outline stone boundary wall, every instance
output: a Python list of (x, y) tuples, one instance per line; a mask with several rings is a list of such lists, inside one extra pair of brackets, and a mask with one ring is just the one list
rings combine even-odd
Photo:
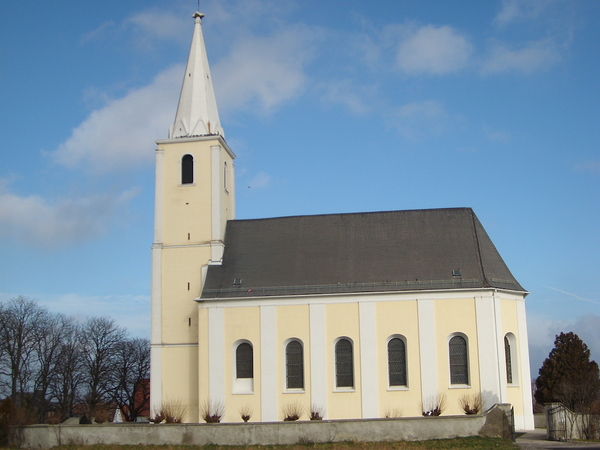
[(600, 415), (590, 413), (586, 414), (572, 412), (561, 403), (549, 403), (545, 405), (547, 428), (546, 436), (548, 440), (560, 441), (578, 439), (596, 439), (600, 437)]
[(205, 445), (209, 444), (226, 445), (266, 445), (352, 441), (361, 442), (396, 441), (409, 441), (474, 436), (511, 437), (510, 405), (502, 404), (493, 407), (483, 415), (351, 420), (254, 423), (192, 424), (138, 424), (134, 423), (89, 425), (33, 425), (11, 429), (11, 444), (25, 448), (48, 448), (59, 445), (94, 445), (98, 444), (113, 445)]

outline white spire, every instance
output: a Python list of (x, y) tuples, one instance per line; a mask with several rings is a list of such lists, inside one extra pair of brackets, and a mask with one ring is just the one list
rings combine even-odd
[(216, 134), (225, 136), (220, 123), (204, 41), (202, 32), (201, 23), (204, 14), (197, 12), (193, 16), (195, 23), (193, 36), (174, 124), (170, 129), (169, 138), (175, 138)]

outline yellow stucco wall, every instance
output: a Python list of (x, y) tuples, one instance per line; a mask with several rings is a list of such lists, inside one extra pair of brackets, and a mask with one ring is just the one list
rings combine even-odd
[[(418, 312), (416, 300), (405, 301), (383, 302), (376, 304), (378, 366), (381, 368), (378, 372), (379, 402), (379, 417), (393, 416), (421, 416), (420, 404), (421, 400), (421, 385), (419, 347)], [(407, 369), (407, 388), (395, 387), (389, 387), (387, 344), (391, 337), (400, 335), (405, 339), (406, 347)]]
[[(234, 204), (233, 160), (219, 138), (159, 142), (158, 148), (162, 155), (156, 168), (163, 173), (157, 173), (157, 191), (156, 244), (160, 245), (160, 272), (152, 275), (160, 280), (160, 320), (152, 325), (160, 327), (160, 342), (152, 341), (160, 345), (162, 401), (168, 403), (180, 398), (189, 415), (186, 420), (198, 421), (199, 400), (202, 396), (198, 386), (207, 386), (207, 383), (199, 383), (207, 373), (198, 370), (206, 363), (206, 340), (200, 343), (203, 361), (199, 361), (198, 339), (199, 335), (198, 320), (204, 320), (206, 326), (206, 315), (199, 314), (194, 299), (200, 296), (202, 289), (202, 270), (212, 258), (211, 242), (214, 236), (212, 219), (214, 194), (213, 189), (219, 189), (220, 209), (220, 228), (222, 237), (228, 219), (233, 219)], [(194, 160), (194, 183), (181, 185), (181, 160), (186, 153), (192, 155)], [(224, 185), (224, 165), (225, 161), (230, 174), (227, 191)], [(212, 150), (210, 146), (218, 146), (218, 152)]]
[[(225, 371), (224, 376), (226, 393), (226, 421), (234, 422), (241, 421), (240, 410), (245, 407), (250, 408), (255, 421), (261, 416), (261, 388), (260, 384), (261, 376), (260, 363), (261, 359), (260, 338), (260, 307), (241, 307), (239, 308), (227, 308), (224, 312), (224, 320), (227, 325), (225, 329), (224, 354)], [(235, 348), (238, 341), (249, 341), (252, 345), (254, 362), (253, 367), (254, 373), (253, 393), (232, 394), (235, 379), (234, 368)]]
[[(234, 217), (234, 206), (235, 192), (233, 159), (217, 139), (186, 142), (174, 142), (159, 144), (159, 149), (163, 149), (163, 191), (162, 244), (167, 245), (195, 244), (211, 242), (212, 192), (213, 187), (218, 188), (221, 198), (221, 214), (223, 231), (226, 224), (226, 220)], [(193, 155), (194, 161), (194, 184), (181, 185), (181, 163), (182, 157), (187, 154)], [(216, 145), (220, 147), (217, 161), (213, 161), (213, 154), (211, 147)], [(224, 171), (227, 164), (227, 188), (225, 188)], [(213, 181), (213, 168), (215, 163), (217, 168), (214, 174), (217, 179)]]
[(198, 409), (198, 385), (197, 381), (198, 377), (198, 348), (194, 345), (187, 346), (167, 347), (162, 349), (163, 375), (162, 391), (163, 397), (163, 407), (181, 408), (184, 413), (184, 422), (199, 422)]
[[(464, 414), (459, 402), (461, 397), (478, 392), (480, 388), (479, 379), (479, 370), (475, 298), (464, 298), (466, 299), (436, 300), (434, 306), (435, 310), (437, 370), (439, 394), (445, 397), (446, 406), (443, 414)], [(469, 386), (464, 386), (451, 385), (449, 367), (449, 341), (453, 334), (459, 334), (466, 336), (468, 345), (469, 375)]]
[(204, 308), (198, 308), (198, 380), (198, 396), (199, 394), (198, 404), (201, 404), (209, 399), (209, 360), (208, 337), (209, 330), (208, 315), (208, 310)]
[[(420, 416), (422, 411), (421, 372), (417, 299), (403, 299), (375, 302), (375, 323), (373, 329), (376, 335), (377, 387), (378, 416)], [(478, 358), (476, 303), (474, 298), (444, 299), (437, 298), (433, 304), (438, 393), (446, 399), (443, 415), (462, 415), (461, 397), (476, 394), (480, 391), (480, 370)], [(252, 411), (252, 420), (261, 420), (261, 393), (261, 308), (258, 301), (251, 306), (240, 305), (224, 306), (223, 351), (226, 414), (224, 420), (228, 422), (241, 422), (240, 412), (244, 407)], [(361, 360), (359, 304), (350, 299), (345, 303), (325, 302), (325, 340), (323, 344), (327, 367), (321, 369), (326, 378), (326, 400), (324, 406), (330, 419), (360, 418), (363, 413), (361, 386)], [(279, 303), (275, 307), (275, 331), (269, 330), (276, 342), (274, 395), (277, 410), (277, 420), (283, 420), (283, 410), (286, 405), (296, 403), (303, 409), (302, 419), (308, 420), (311, 407), (311, 374), (310, 307), (307, 300), (306, 304), (287, 305)], [(235, 344), (241, 340), (251, 341), (254, 351), (254, 389), (252, 393), (233, 393)], [(454, 386), (450, 384), (448, 344), (450, 337), (458, 333), (467, 337), (469, 364), (469, 386)], [(335, 369), (334, 344), (341, 336), (352, 339), (354, 354), (354, 389), (335, 389)], [(408, 387), (388, 387), (387, 341), (396, 335), (406, 340)], [(303, 344), (305, 385), (304, 390), (290, 392), (285, 389), (285, 344), (292, 338), (300, 340)], [(200, 324), (199, 395), (200, 401), (208, 396), (208, 311), (201, 303), (197, 318)], [(501, 305), (502, 322), (507, 331), (516, 334), (517, 311), (514, 299), (503, 299)], [(509, 401), (518, 409), (523, 410), (521, 386), (507, 387)]]
[[(326, 334), (327, 340), (326, 344), (327, 366), (327, 390), (328, 394), (327, 405), (327, 417), (343, 419), (361, 417), (361, 403), (360, 388), (361, 384), (360, 359), (360, 341), (358, 303), (353, 302), (340, 304), (326, 304)], [(334, 368), (335, 364), (334, 355), (334, 345), (336, 340), (341, 337), (349, 337), (353, 343), (354, 369), (354, 390), (340, 389), (335, 389)]]
[[(283, 420), (285, 407), (296, 408), (298, 405), (302, 413), (302, 420), (309, 420), (311, 407), (310, 386), (310, 340), (309, 305), (286, 305), (277, 307), (276, 313), (277, 317), (277, 372), (278, 412), (279, 418)], [(301, 341), (303, 348), (304, 376), (304, 390), (290, 390), (286, 388), (285, 346), (292, 338)]]

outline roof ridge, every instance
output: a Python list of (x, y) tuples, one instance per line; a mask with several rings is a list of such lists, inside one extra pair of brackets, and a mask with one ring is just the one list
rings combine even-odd
[(470, 207), (449, 207), (445, 208), (426, 208), (402, 210), (383, 210), (373, 211), (351, 212), (331, 213), (296, 215), (269, 217), (260, 218), (238, 219), (229, 220), (232, 222), (238, 222), (261, 221), (281, 219), (287, 219), (307, 217), (323, 217), (361, 215), (396, 213), (403, 213), (427, 211), (446, 211), (465, 210), (473, 214), (473, 209)]

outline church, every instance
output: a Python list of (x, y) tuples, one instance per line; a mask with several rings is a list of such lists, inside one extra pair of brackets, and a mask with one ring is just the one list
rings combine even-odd
[(293, 412), (302, 420), (319, 417), (327, 420), (419, 416), (424, 414), (463, 415), (465, 402), (481, 401), (484, 410), (499, 402), (513, 405), (516, 429), (533, 429), (525, 298), (528, 294), (511, 273), (472, 208), (391, 211), (235, 220), (235, 155), (226, 142), (217, 107), (202, 31), (202, 14), (197, 12), (176, 115), (167, 139), (156, 141), (155, 229), (152, 249), (151, 336), (151, 399), (153, 412), (175, 406), (185, 409), (184, 422), (201, 422), (208, 409), (220, 408), (223, 422), (242, 422), (242, 415), (254, 422), (281, 421)]

